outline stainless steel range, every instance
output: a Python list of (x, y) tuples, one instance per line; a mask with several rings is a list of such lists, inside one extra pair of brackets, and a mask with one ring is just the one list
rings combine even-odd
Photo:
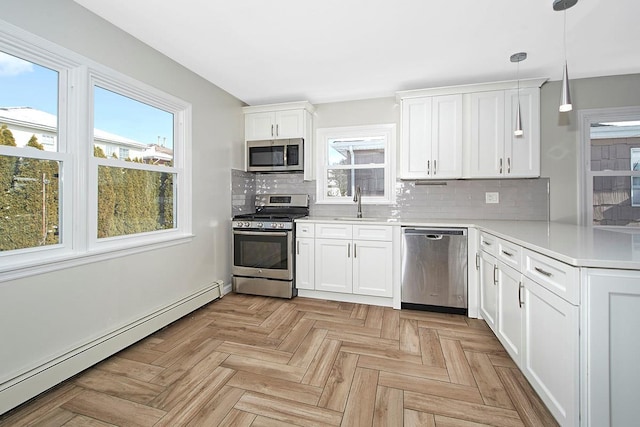
[(234, 216), (232, 221), (233, 233), (233, 255), (232, 280), (234, 292), (241, 293), (288, 298), (296, 297), (297, 291), (295, 286), (294, 255), (295, 232), (294, 219), (309, 215), (309, 196), (305, 194), (289, 195), (256, 195), (255, 204), (256, 209), (255, 213)]

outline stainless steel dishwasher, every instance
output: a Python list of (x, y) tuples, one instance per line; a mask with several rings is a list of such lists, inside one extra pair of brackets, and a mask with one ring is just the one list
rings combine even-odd
[(402, 308), (426, 310), (462, 314), (467, 315), (467, 228), (422, 228), (402, 227), (402, 265), (401, 304)]

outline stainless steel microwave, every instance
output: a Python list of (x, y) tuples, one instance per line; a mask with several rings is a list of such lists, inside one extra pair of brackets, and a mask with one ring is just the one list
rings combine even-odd
[(286, 172), (303, 171), (304, 165), (304, 140), (301, 137), (292, 139), (264, 140), (246, 141), (247, 171), (252, 172)]

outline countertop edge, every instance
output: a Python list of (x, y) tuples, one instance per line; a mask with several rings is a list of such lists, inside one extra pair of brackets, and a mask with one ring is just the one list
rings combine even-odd
[[(452, 227), (475, 228), (524, 247), (535, 252), (545, 255), (572, 266), (582, 268), (640, 270), (640, 260), (616, 259), (608, 259), (595, 256), (582, 256), (577, 252), (584, 251), (587, 244), (595, 245), (597, 241), (596, 233), (593, 228), (569, 224), (541, 221), (525, 221), (457, 219), (453, 220), (437, 219), (420, 220), (416, 219), (400, 219), (374, 218), (363, 220), (338, 219), (330, 217), (308, 217), (297, 219), (296, 222), (322, 223), (331, 222), (355, 225), (382, 225), (400, 227)], [(526, 232), (541, 237), (552, 232), (565, 233), (563, 246), (572, 248), (564, 250), (551, 247), (551, 245), (545, 246), (523, 236)], [(611, 232), (608, 236), (611, 240), (617, 240), (622, 241), (630, 236), (622, 233)], [(513, 231), (519, 229), (522, 235), (518, 235)]]

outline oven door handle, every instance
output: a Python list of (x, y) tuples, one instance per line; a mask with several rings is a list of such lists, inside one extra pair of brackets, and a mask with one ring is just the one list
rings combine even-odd
[(265, 234), (269, 235), (270, 236), (279, 236), (286, 237), (288, 234), (288, 232), (272, 231), (241, 231), (235, 230), (234, 229), (233, 234), (239, 235), (258, 236), (265, 236)]

